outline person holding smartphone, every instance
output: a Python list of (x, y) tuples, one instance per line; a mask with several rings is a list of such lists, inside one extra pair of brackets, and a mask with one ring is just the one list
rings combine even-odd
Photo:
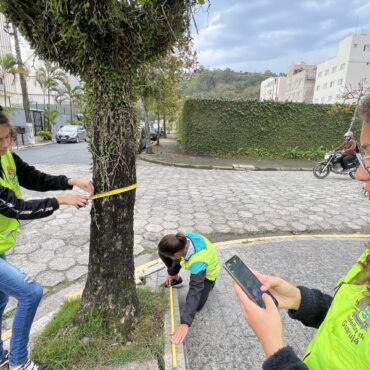
[(186, 299), (186, 303), (181, 315), (181, 323), (172, 335), (172, 342), (176, 344), (183, 342), (193, 321), (196, 313), (202, 309), (206, 302), (210, 292), (213, 288), (220, 269), (217, 253), (213, 245), (208, 239), (203, 236), (193, 232), (187, 232), (185, 233), (169, 234), (164, 236), (159, 243), (158, 248), (159, 256), (165, 264), (167, 268), (168, 275), (164, 284), (165, 287), (179, 287), (183, 285), (182, 279), (178, 274), (182, 267), (190, 271), (190, 277), (189, 290)]
[[(282, 369), (297, 370), (305, 369), (324, 370), (330, 369), (341, 370), (368, 370), (370, 366), (370, 247), (360, 257), (344, 278), (339, 280), (334, 298), (316, 289), (311, 289), (301, 286), (296, 287), (280, 278), (264, 275), (256, 271), (253, 271), (262, 284), (261, 291), (269, 291), (278, 302), (278, 308), (287, 309), (290, 317), (300, 321), (306, 326), (319, 329), (310, 343), (303, 360), (299, 359), (291, 347), (285, 345), (283, 337), (283, 329), (280, 314), (270, 295), (266, 294), (262, 295), (266, 308), (261, 308), (248, 298), (239, 285), (234, 282), (234, 288), (245, 319), (260, 341), (267, 358), (262, 366), (264, 370), (278, 370)], [(361, 145), (366, 154), (356, 173), (356, 179), (364, 183), (364, 193), (370, 200), (370, 95), (366, 95), (359, 105), (359, 115), (362, 120)]]

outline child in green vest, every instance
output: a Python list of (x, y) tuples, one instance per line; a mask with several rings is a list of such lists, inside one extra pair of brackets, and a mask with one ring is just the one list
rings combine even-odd
[[(367, 249), (350, 270), (345, 277), (339, 280), (334, 298), (316, 289), (310, 289), (302, 286), (296, 287), (280, 278), (265, 275), (255, 272), (262, 284), (262, 291), (269, 290), (278, 302), (279, 308), (287, 309), (290, 317), (300, 321), (306, 326), (318, 328), (317, 332), (310, 344), (302, 361), (297, 357), (292, 348), (284, 345), (282, 323), (279, 311), (269, 295), (262, 294), (267, 309), (262, 309), (251, 301), (238, 285), (234, 283), (234, 287), (242, 309), (245, 319), (257, 336), (263, 348), (267, 358), (263, 365), (263, 370), (283, 370), (287, 369), (296, 370), (370, 370), (370, 249)], [(361, 101), (358, 111), (362, 120), (361, 145), (365, 152), (365, 156), (356, 172), (356, 179), (364, 184), (364, 193), (370, 200), (370, 93)]]
[(42, 370), (39, 366), (33, 363), (28, 357), (28, 345), (30, 329), (38, 306), (42, 296), (42, 288), (40, 284), (7, 261), (5, 253), (13, 247), (19, 228), (19, 220), (31, 220), (49, 216), (62, 204), (74, 206), (78, 208), (87, 205), (89, 195), (76, 195), (72, 194), (27, 201), (22, 199), (21, 186), (31, 190), (41, 191), (60, 190), (66, 190), (71, 189), (75, 186), (89, 193), (93, 193), (94, 189), (92, 183), (87, 180), (68, 178), (64, 176), (56, 176), (48, 175), (38, 171), (33, 167), (22, 161), (19, 156), (10, 151), (16, 135), (6, 116), (2, 114), (0, 109), (0, 323), (9, 297), (14, 297), (18, 302), (14, 317), (10, 342), (10, 351), (4, 351), (3, 344), (0, 337), (0, 369), (21, 370)]
[(182, 267), (190, 271), (190, 276), (189, 291), (187, 295), (185, 307), (181, 316), (181, 323), (172, 335), (172, 339), (173, 343), (178, 344), (184, 340), (192, 323), (196, 312), (201, 310), (206, 302), (209, 294), (213, 288), (220, 269), (217, 254), (213, 245), (207, 238), (193, 232), (185, 232), (187, 233), (169, 234), (163, 237), (158, 245), (159, 255), (167, 268), (168, 275), (164, 284), (167, 287), (171, 286), (176, 287), (182, 286), (182, 279), (178, 274)]

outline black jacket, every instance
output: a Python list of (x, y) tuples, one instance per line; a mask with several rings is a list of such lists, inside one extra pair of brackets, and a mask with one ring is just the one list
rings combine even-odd
[[(319, 327), (325, 318), (333, 299), (332, 297), (316, 289), (311, 289), (304, 287), (298, 287), (301, 292), (301, 303), (299, 308), (297, 311), (293, 310), (288, 310), (288, 315), (292, 318), (301, 321), (305, 326), (317, 328)], [(268, 358), (263, 364), (263, 370), (308, 370), (308, 368), (298, 357), (290, 346), (288, 346), (281, 349), (273, 355)]]
[[(15, 218), (21, 220), (28, 220), (46, 217), (52, 214), (60, 206), (55, 198), (47, 198), (27, 201), (20, 199), (18, 199), (13, 191), (5, 187), (0, 186), (0, 214), (10, 218)], [(15, 162), (17, 175), (20, 186), (30, 190), (33, 190), (42, 192), (54, 190), (63, 190), (72, 189), (73, 186), (68, 185), (68, 178), (65, 176), (55, 176), (46, 174), (39, 171), (25, 162), (17, 155), (12, 153)], [(0, 176), (3, 176), (1, 164), (0, 161)]]

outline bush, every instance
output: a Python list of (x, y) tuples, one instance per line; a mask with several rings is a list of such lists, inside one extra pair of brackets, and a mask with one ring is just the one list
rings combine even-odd
[(50, 140), (52, 139), (52, 135), (50, 131), (39, 131), (37, 134), (37, 136), (41, 137), (44, 141)]
[[(344, 133), (348, 130), (354, 107), (342, 108), (337, 106), (286, 102), (287, 103), (232, 100), (202, 99), (187, 99), (178, 123), (177, 133), (179, 142), (184, 152), (205, 155), (245, 155), (259, 157), (317, 159), (321, 157), (325, 151), (342, 142)], [(359, 138), (360, 125), (355, 123), (353, 129), (355, 136)]]

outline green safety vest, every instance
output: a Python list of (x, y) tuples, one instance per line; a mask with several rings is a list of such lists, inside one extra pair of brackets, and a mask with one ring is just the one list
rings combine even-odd
[[(13, 191), (18, 199), (22, 199), (22, 195), (16, 172), (16, 168), (14, 160), (12, 155), (9, 150), (5, 155), (1, 156), (2, 177), (0, 177), (0, 185), (9, 189)], [(19, 228), (19, 221), (13, 218), (9, 218), (0, 214), (0, 254), (4, 253), (13, 247), (14, 243), (15, 243)]]
[[(370, 296), (367, 288), (367, 284), (363, 284), (364, 279), (370, 276), (370, 271), (364, 271), (357, 262), (343, 279), (338, 281), (338, 287), (334, 299), (324, 320), (310, 344), (307, 350), (303, 362), (312, 370), (370, 370)], [(369, 253), (367, 250), (360, 258), (359, 261), (364, 261)]]
[[(208, 239), (203, 236), (198, 235), (198, 237), (201, 237), (205, 243), (205, 247), (199, 251), (194, 253), (187, 261), (182, 257), (180, 261), (180, 265), (185, 269), (190, 270), (191, 265), (196, 262), (202, 262), (207, 264), (206, 274), (206, 278), (211, 281), (215, 281), (218, 275), (220, 268), (218, 260), (218, 256), (214, 246)], [(191, 236), (190, 238), (187, 234), (186, 236), (191, 240)]]

